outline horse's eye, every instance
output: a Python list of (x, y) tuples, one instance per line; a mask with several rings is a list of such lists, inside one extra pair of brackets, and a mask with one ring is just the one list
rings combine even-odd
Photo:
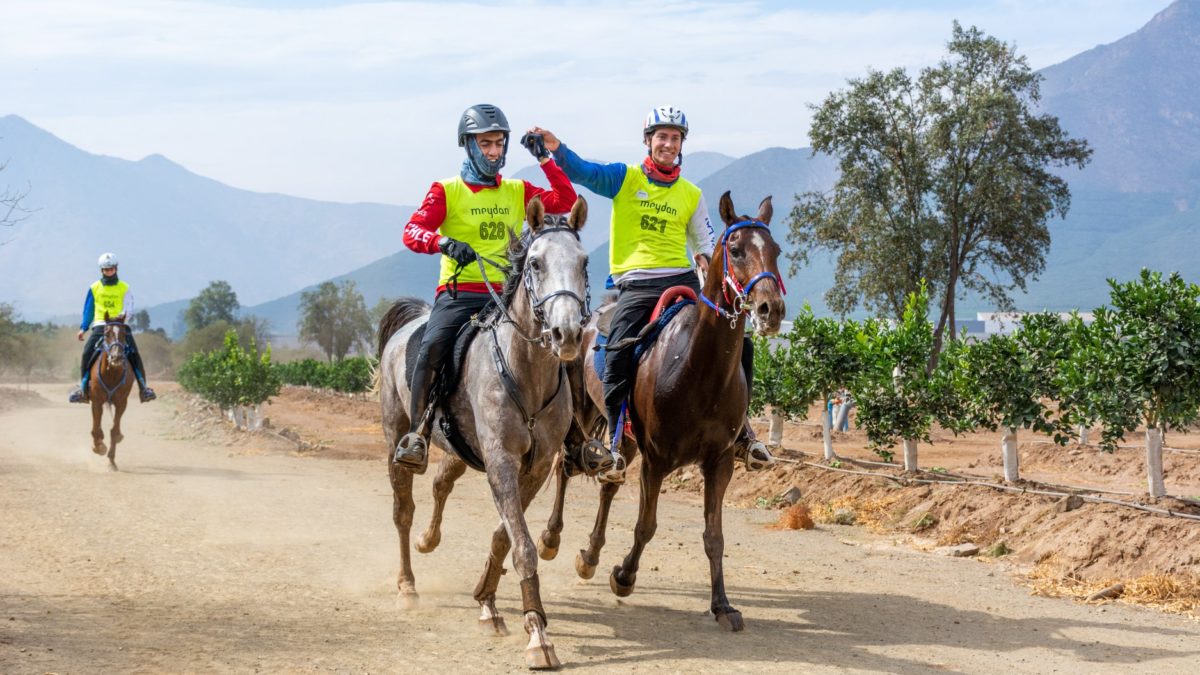
[(541, 264), (539, 258), (529, 258), (528, 264), (534, 272), (541, 272)]
[(745, 253), (743, 249), (739, 246), (731, 246), (729, 249), (731, 256), (736, 259), (740, 259), (744, 257)]

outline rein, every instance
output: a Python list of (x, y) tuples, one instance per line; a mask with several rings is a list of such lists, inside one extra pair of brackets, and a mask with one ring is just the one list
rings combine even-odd
[[(721, 317), (729, 320), (731, 330), (736, 328), (738, 318), (749, 311), (748, 295), (754, 286), (760, 281), (767, 279), (774, 281), (783, 295), (786, 295), (786, 289), (780, 277), (769, 270), (764, 270), (753, 277), (743, 286), (731, 272), (729, 261), (728, 241), (730, 233), (740, 229), (762, 229), (770, 232), (768, 224), (756, 219), (734, 222), (722, 234), (720, 244), (723, 250), (722, 296), (726, 303), (733, 307), (733, 311), (728, 310), (709, 299), (702, 291), (699, 295), (701, 301), (716, 312)], [(734, 295), (732, 299), (728, 296), (731, 288)]]
[[(121, 380), (114, 386), (109, 388), (103, 377), (103, 370), (102, 366), (97, 369), (97, 380), (104, 391), (106, 396), (106, 403), (112, 405), (113, 401), (113, 395), (126, 383), (128, 375), (129, 367), (128, 358), (122, 358)], [(118, 346), (124, 349), (123, 339), (118, 342), (109, 342), (106, 337), (103, 344), (104, 356), (101, 358), (108, 360), (109, 345)]]
[[(491, 321), (482, 321), (476, 316), (471, 319), (481, 329), (490, 333), (492, 340), (492, 358), (506, 393), (520, 411), (524, 422), (531, 435), (541, 415), (561, 394), (566, 366), (559, 364), (557, 385), (554, 392), (539, 409), (530, 414), (521, 400), (521, 390), (508, 364), (496, 330), (501, 323), (511, 324), (515, 333), (526, 342), (546, 347), (548, 331), (545, 327), (544, 305), (553, 298), (563, 296), (576, 300), (580, 306), (580, 325), (585, 324), (591, 316), (590, 303), (590, 287), (585, 277), (585, 290), (582, 298), (573, 291), (564, 289), (539, 297), (533, 287), (532, 269), (527, 265), (524, 269), (521, 282), (529, 299), (534, 319), (540, 329), (536, 337), (528, 337), (508, 311), (508, 307), (489, 281), (484, 263), (501, 270), (508, 276), (513, 268), (476, 254), (476, 261), (488, 291), (499, 310), (499, 317)], [(537, 238), (553, 232), (569, 232), (578, 240), (578, 232), (573, 228), (564, 226), (542, 228), (531, 236), (526, 246), (530, 246)], [(524, 462), (526, 472), (531, 468), (531, 463)], [(461, 264), (452, 278), (456, 277), (461, 269)], [(535, 450), (531, 445), (530, 454)]]

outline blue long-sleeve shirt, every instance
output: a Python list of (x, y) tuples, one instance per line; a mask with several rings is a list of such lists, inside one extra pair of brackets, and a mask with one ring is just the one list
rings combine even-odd
[[(613, 199), (618, 193), (624, 181), (628, 167), (622, 163), (601, 163), (589, 161), (580, 157), (560, 141), (558, 149), (553, 152), (554, 159), (570, 180), (603, 197)], [(702, 193), (696, 208), (690, 217), (687, 230), (688, 245), (695, 253), (703, 253), (711, 257), (714, 246), (715, 237), (704, 198)], [(677, 270), (660, 270), (646, 274), (641, 270), (632, 270), (620, 277), (636, 278), (673, 273)], [(648, 180), (657, 185), (669, 187), (670, 183), (661, 182), (647, 176)]]

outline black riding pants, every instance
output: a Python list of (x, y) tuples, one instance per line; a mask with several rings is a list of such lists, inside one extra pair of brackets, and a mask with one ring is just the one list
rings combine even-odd
[[(81, 379), (87, 377), (94, 353), (98, 345), (103, 341), (104, 324), (93, 326), (84, 345), (81, 363)], [(126, 343), (128, 347), (127, 354), (130, 364), (134, 369), (136, 378), (140, 384), (144, 384), (145, 377), (143, 364), (131, 330), (124, 331)]]
[(452, 298), (449, 292), (441, 292), (435, 300), (420, 346), (411, 381), (410, 422), (414, 431), (424, 413), (433, 380), (452, 350), (458, 333), (465, 324), (491, 300), (490, 294), (459, 291), (456, 298)]
[[(661, 278), (631, 281), (620, 284), (617, 305), (611, 322), (608, 343), (613, 344), (625, 338), (636, 336), (649, 321), (652, 312), (663, 292), (674, 286), (686, 286), (691, 288), (699, 295), (702, 290), (697, 277), (692, 271)], [(605, 372), (603, 376), (606, 413), (610, 423), (614, 423), (622, 402), (629, 396), (636, 373), (633, 344), (624, 348), (607, 351)], [(741, 361), (749, 389), (753, 378), (753, 342), (747, 337), (743, 347)]]

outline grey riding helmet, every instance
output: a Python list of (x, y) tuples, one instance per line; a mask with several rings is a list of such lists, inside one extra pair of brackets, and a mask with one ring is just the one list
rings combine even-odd
[[(505, 164), (509, 143), (510, 128), (506, 117), (498, 107), (488, 104), (477, 104), (466, 109), (460, 118), (458, 129), (458, 146), (466, 148), (468, 157), (477, 172), (485, 177), (494, 177)], [(468, 144), (467, 137), (494, 131), (504, 132), (504, 149), (499, 159), (494, 162), (487, 160), (474, 142)]]
[(460, 119), (458, 126), (458, 143), (459, 147), (465, 147), (467, 136), (486, 132), (497, 131), (505, 132), (506, 139), (511, 130), (503, 112), (498, 107), (488, 104), (476, 104), (465, 110)]

